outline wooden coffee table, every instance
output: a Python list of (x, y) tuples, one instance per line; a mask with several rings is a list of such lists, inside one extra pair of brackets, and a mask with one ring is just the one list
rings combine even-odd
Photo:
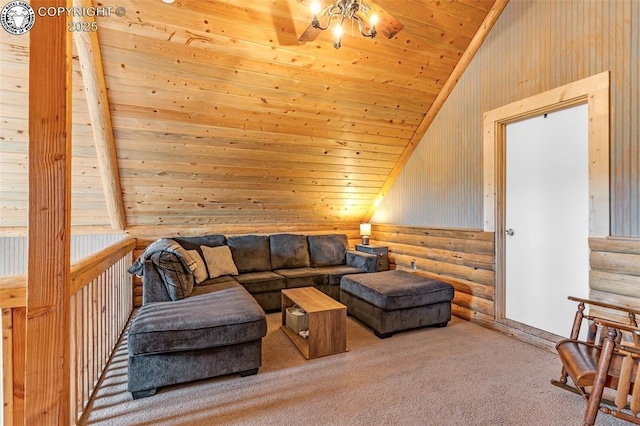
[[(346, 306), (340, 303), (313, 287), (304, 287), (282, 290), (282, 323), (281, 328), (306, 359), (310, 359), (347, 351), (346, 342)], [(298, 305), (308, 314), (309, 338), (304, 338), (300, 336), (286, 326), (286, 309), (294, 305)]]

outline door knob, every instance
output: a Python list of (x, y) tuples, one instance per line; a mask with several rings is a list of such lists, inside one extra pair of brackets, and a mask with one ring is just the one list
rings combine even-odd
[(512, 236), (516, 233), (515, 232), (512, 228), (510, 228), (505, 231), (505, 232), (507, 235)]

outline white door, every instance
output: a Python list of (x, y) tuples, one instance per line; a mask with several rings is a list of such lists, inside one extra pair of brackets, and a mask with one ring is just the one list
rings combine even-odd
[(567, 296), (588, 297), (589, 250), (588, 246), (589, 226), (588, 159), (588, 107), (584, 104), (507, 125), (506, 134), (506, 150), (505, 259), (505, 312), (506, 318), (565, 337), (569, 334), (577, 304), (567, 301)]

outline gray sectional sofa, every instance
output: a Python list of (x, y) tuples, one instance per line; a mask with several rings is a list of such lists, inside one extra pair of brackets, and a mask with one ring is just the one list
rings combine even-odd
[(348, 237), (340, 234), (319, 235), (275, 234), (233, 236), (215, 235), (162, 239), (151, 244), (128, 271), (143, 276), (143, 305), (132, 322), (128, 334), (128, 388), (135, 399), (153, 395), (159, 387), (205, 378), (235, 373), (241, 376), (256, 374), (261, 364), (262, 339), (266, 334), (265, 311), (275, 311), (281, 308), (281, 289), (314, 286), (338, 301), (340, 297), (340, 279), (347, 274), (376, 272), (377, 256), (348, 250)]
[[(202, 246), (215, 247), (225, 245), (229, 247), (239, 275), (226, 275), (206, 280), (199, 284), (194, 285), (191, 291), (185, 290), (186, 297), (201, 295), (209, 291), (210, 285), (226, 282), (239, 282), (255, 299), (266, 312), (280, 310), (280, 289), (313, 286), (335, 299), (340, 301), (340, 280), (343, 275), (355, 273), (376, 272), (376, 256), (365, 253), (348, 250), (348, 236), (341, 234), (318, 235), (276, 234), (274, 235), (250, 235), (234, 236), (214, 235), (173, 238), (183, 249), (201, 251)], [(176, 285), (187, 287), (182, 281), (193, 282), (193, 277), (189, 271), (182, 271), (180, 277), (175, 278), (175, 269), (186, 269), (176, 253), (165, 250), (155, 250), (137, 261), (143, 261), (143, 303), (173, 300), (171, 291)]]

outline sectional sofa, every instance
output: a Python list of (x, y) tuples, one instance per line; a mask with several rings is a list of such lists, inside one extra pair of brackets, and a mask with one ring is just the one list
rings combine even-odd
[(340, 234), (320, 235), (277, 234), (232, 236), (212, 235), (157, 240), (149, 246), (130, 268), (130, 272), (143, 277), (143, 305), (137, 313), (128, 332), (128, 388), (135, 399), (153, 395), (159, 387), (205, 378), (234, 373), (244, 376), (256, 374), (261, 364), (262, 347), (261, 340), (266, 334), (265, 311), (275, 311), (281, 308), (281, 289), (312, 286), (339, 301), (340, 295), (340, 279), (347, 274), (376, 272), (377, 259), (375, 255), (348, 250), (348, 237)]
[[(280, 289), (313, 286), (335, 299), (340, 301), (340, 279), (344, 274), (376, 272), (376, 256), (348, 250), (348, 236), (341, 234), (315, 235), (277, 234), (273, 235), (247, 235), (226, 237), (222, 235), (211, 235), (192, 237), (180, 237), (171, 239), (187, 252), (195, 251), (204, 259), (208, 248), (227, 246), (230, 250), (233, 263), (237, 269), (233, 274), (211, 275), (203, 281), (193, 285), (193, 273), (180, 257), (181, 253), (161, 248), (148, 250), (137, 262), (142, 262), (143, 292), (143, 303), (174, 300), (206, 294), (210, 285), (228, 282), (236, 282), (242, 285), (256, 300), (266, 312), (280, 310)], [(211, 264), (227, 261), (224, 255), (218, 255), (205, 264), (211, 270)]]

